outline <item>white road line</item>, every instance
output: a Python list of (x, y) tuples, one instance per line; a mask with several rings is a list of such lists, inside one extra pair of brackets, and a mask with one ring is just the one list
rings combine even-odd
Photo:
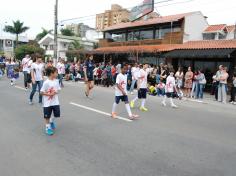
[[(106, 112), (102, 111), (89, 107), (82, 105), (76, 103), (70, 102), (71, 105), (81, 108), (91, 111), (104, 115), (111, 117), (111, 114)], [(118, 116), (115, 118), (121, 120), (128, 122), (132, 122), (132, 120), (122, 117)]]
[(20, 86), (15, 86), (15, 88), (22, 90), (27, 91), (26, 89)]

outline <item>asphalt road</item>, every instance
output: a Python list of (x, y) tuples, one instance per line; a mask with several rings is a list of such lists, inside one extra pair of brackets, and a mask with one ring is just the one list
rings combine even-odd
[[(57, 120), (57, 128), (55, 136), (49, 137), (44, 134), (44, 127), (41, 107), (36, 103), (32, 106), (28, 105), (27, 98), (29, 93), (21, 89), (22, 84), (11, 87), (8, 80), (4, 78), (0, 82), (0, 176), (7, 176), (130, 176), (236, 176), (236, 125), (235, 106), (215, 103), (204, 104), (188, 101), (177, 101), (178, 109), (160, 106), (161, 99), (154, 97), (148, 97), (147, 106), (150, 112), (142, 113), (137, 108), (133, 111), (141, 116), (140, 120), (132, 122), (125, 120), (126, 116), (124, 105), (120, 104), (118, 112), (121, 118), (116, 120), (112, 119), (107, 115), (111, 110), (114, 97), (114, 90), (100, 87), (95, 88), (92, 99), (85, 98), (82, 83), (67, 83), (60, 95), (62, 118)], [(37, 95), (34, 100), (37, 102)]]

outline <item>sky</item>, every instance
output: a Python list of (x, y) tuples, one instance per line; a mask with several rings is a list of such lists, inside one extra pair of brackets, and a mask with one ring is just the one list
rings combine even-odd
[[(54, 6), (55, 0), (1, 0), (0, 13), (0, 34), (2, 34), (1, 30), (6, 23), (11, 24), (13, 20), (18, 20), (23, 21), (25, 25), (31, 28), (23, 35), (27, 35), (31, 39), (35, 38), (36, 34), (40, 32), (42, 27), (49, 29), (53, 29), (54, 11)], [(173, 0), (170, 2), (160, 3), (161, 0), (155, 0), (155, 9), (159, 14), (163, 16), (168, 15), (188, 12), (195, 11), (202, 11), (203, 14), (208, 17), (209, 24), (235, 24), (236, 20), (236, 15), (235, 11), (236, 7), (236, 0)], [(90, 16), (91, 17), (81, 18), (75, 21), (68, 21), (65, 23), (82, 22), (91, 26), (91, 27), (95, 27), (95, 14), (100, 13), (107, 9), (110, 9), (111, 4), (119, 4), (126, 8), (130, 8), (142, 2), (142, 0), (59, 0), (59, 21), (67, 19), (75, 18), (80, 17)]]

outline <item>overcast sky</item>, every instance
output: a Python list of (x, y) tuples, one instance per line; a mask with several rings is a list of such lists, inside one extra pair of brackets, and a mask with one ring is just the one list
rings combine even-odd
[[(54, 0), (2, 0), (0, 7), (0, 23), (2, 27), (6, 21), (10, 25), (12, 20), (16, 20), (18, 19), (24, 22), (31, 29), (26, 33), (30, 38), (34, 38), (36, 34), (40, 32), (42, 27), (48, 29), (52, 29), (53, 27)], [(211, 24), (223, 23), (230, 24), (234, 24), (236, 21), (236, 0), (173, 0), (172, 2), (164, 3), (160, 3), (155, 5), (155, 10), (159, 12), (162, 16), (167, 15), (186, 12), (195, 11), (202, 11), (204, 15), (208, 16), (208, 22)], [(128, 8), (139, 4), (143, 0), (59, 0), (59, 21), (72, 18), (88, 16), (103, 12), (105, 9), (109, 9), (111, 4), (116, 3)], [(95, 16), (93, 16), (77, 20), (77, 22), (83, 22), (93, 27), (95, 26)], [(159, 2), (164, 0), (155, 0), (155, 2)]]

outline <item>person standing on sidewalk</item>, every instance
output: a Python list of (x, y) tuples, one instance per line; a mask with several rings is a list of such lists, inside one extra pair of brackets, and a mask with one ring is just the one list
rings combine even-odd
[(59, 62), (57, 63), (57, 67), (56, 67), (58, 71), (58, 75), (59, 83), (61, 87), (64, 87), (63, 80), (63, 78), (65, 74), (65, 67), (64, 60), (61, 58), (59, 58)]
[(235, 99), (236, 91), (236, 73), (234, 73), (233, 78), (233, 85), (231, 91), (231, 98), (230, 103), (235, 104), (236, 105)]
[(190, 98), (191, 96), (191, 90), (193, 83), (193, 73), (191, 67), (188, 67), (188, 70), (185, 75), (185, 82), (184, 86), (186, 90), (186, 94), (185, 94), (187, 98)]
[(219, 82), (220, 77), (223, 67), (223, 65), (221, 65), (220, 64), (219, 69), (216, 73), (216, 74), (213, 79), (214, 79), (215, 83), (215, 91), (214, 89), (215, 95), (215, 100), (218, 101), (218, 96)]
[(198, 74), (196, 77), (197, 82), (196, 95), (195, 97), (201, 101), (203, 100), (203, 91), (207, 82), (204, 74), (202, 70), (199, 69)]
[(219, 79), (218, 95), (218, 101), (223, 103), (226, 104), (227, 98), (227, 81), (229, 76), (227, 72), (225, 67), (222, 66), (222, 71), (220, 72)]
[(39, 103), (42, 103), (42, 95), (40, 94), (40, 90), (42, 86), (43, 82), (43, 77), (44, 65), (42, 61), (42, 58), (38, 57), (40, 58), (36, 58), (36, 62), (32, 64), (31, 69), (32, 85), (32, 90), (30, 95), (29, 104), (32, 105), (33, 103), (33, 98), (37, 90), (39, 91)]
[(29, 85), (31, 82), (30, 68), (32, 63), (32, 61), (29, 55), (26, 55), (25, 58), (23, 58), (21, 63), (23, 68), (24, 80), (24, 85), (25, 89), (28, 89), (30, 85)]

